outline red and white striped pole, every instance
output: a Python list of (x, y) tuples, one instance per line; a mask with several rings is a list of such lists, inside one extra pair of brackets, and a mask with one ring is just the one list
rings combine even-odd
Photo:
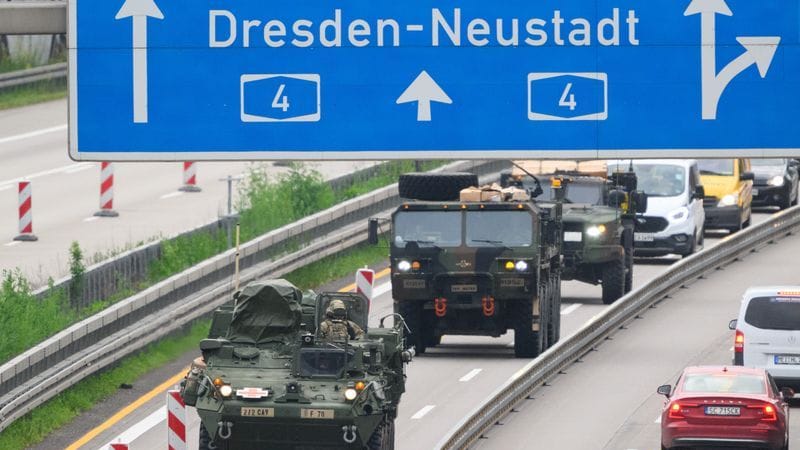
[(186, 429), (186, 407), (179, 390), (169, 390), (167, 393), (167, 413), (168, 435), (168, 450), (187, 450)]
[(179, 188), (180, 191), (187, 192), (200, 192), (201, 188), (197, 184), (197, 167), (195, 162), (183, 162), (183, 186)]
[(110, 445), (110, 450), (129, 450), (129, 448), (128, 444), (120, 443), (113, 443), (111, 444)]
[(20, 181), (18, 185), (18, 198), (19, 220), (19, 235), (14, 238), (15, 241), (26, 241), (30, 242), (39, 240), (33, 233), (32, 222), (32, 189), (30, 181)]
[(368, 268), (358, 269), (356, 276), (356, 292), (366, 298), (370, 305), (373, 298), (374, 271)]
[(116, 217), (120, 215), (117, 212), (113, 210), (113, 197), (114, 171), (113, 163), (109, 162), (102, 162), (101, 167), (100, 203), (100, 210), (93, 215), (100, 217)]

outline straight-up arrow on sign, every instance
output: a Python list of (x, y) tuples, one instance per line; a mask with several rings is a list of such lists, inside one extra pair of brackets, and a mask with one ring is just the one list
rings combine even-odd
[(427, 72), (423, 70), (405, 91), (401, 95), (396, 102), (398, 104), (418, 102), (417, 121), (431, 121), (431, 101), (448, 104), (452, 104), (452, 100)]
[(163, 19), (163, 14), (153, 0), (126, 0), (115, 17), (117, 20), (129, 17), (133, 17), (133, 37), (132, 41), (133, 53), (133, 123), (148, 123), (148, 97), (147, 44), (147, 17)]

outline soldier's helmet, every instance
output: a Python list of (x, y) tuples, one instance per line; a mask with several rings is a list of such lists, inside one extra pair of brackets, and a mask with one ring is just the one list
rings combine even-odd
[(345, 305), (343, 301), (338, 299), (334, 299), (330, 304), (328, 309), (332, 312), (333, 317), (340, 320), (345, 319), (347, 314), (347, 310)]

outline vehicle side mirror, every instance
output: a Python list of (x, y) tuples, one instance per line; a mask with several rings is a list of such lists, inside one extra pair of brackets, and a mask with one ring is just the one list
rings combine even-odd
[(790, 167), (792, 167), (796, 168), (800, 167), (800, 161), (799, 161), (795, 159), (789, 159), (788, 163)]
[(639, 190), (631, 192), (631, 200), (635, 206), (635, 213), (645, 213), (648, 208), (648, 198), (646, 192)]
[(609, 206), (616, 208), (620, 208), (627, 200), (627, 195), (624, 191), (618, 190), (613, 190), (609, 192), (608, 201)]
[(793, 389), (788, 387), (783, 387), (785, 388), (781, 388), (780, 393), (783, 400), (788, 401), (792, 399), (794, 397), (795, 393)]
[(703, 200), (705, 197), (705, 192), (704, 187), (705, 186), (699, 185), (695, 187), (695, 190), (693, 194), (693, 199)]
[(737, 319), (734, 319), (729, 322), (728, 327), (731, 330), (736, 330), (737, 325), (738, 321)]
[(668, 398), (670, 397), (672, 393), (672, 389), (671, 385), (666, 384), (668, 385), (663, 385), (658, 387), (656, 392), (661, 395), (663, 395)]
[(379, 243), (378, 224), (378, 219), (371, 218), (368, 222), (368, 243), (371, 245), (376, 245)]
[(743, 181), (754, 181), (755, 179), (755, 177), (753, 173), (751, 172), (745, 172), (740, 175), (740, 180)]

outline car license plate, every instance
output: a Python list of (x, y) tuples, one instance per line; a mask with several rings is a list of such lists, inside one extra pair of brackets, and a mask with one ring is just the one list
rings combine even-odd
[(563, 240), (566, 242), (581, 242), (582, 240), (582, 232), (564, 232), (564, 236)]
[(739, 416), (741, 413), (741, 407), (734, 407), (712, 406), (705, 406), (705, 415), (722, 416)]
[(334, 419), (334, 414), (335, 410), (331, 409), (301, 409), (301, 418), (306, 419), (321, 419), (330, 420)]
[(270, 418), (274, 417), (274, 408), (242, 407), (241, 410), (241, 416), (248, 417), (266, 417)]
[(476, 284), (470, 284), (468, 285), (452, 285), (451, 288), (451, 292), (456, 293), (473, 293), (477, 292), (478, 289)]
[(634, 238), (635, 242), (653, 242), (654, 240), (654, 234), (652, 233), (634, 233)]
[(423, 279), (405, 279), (407, 280), (403, 280), (403, 287), (409, 289), (424, 289), (426, 286), (426, 281)]
[(794, 355), (775, 355), (774, 360), (774, 364), (789, 365), (800, 365), (800, 356)]
[(752, 195), (754, 196), (758, 196), (759, 194), (759, 190), (757, 189), (753, 189), (752, 191)]

